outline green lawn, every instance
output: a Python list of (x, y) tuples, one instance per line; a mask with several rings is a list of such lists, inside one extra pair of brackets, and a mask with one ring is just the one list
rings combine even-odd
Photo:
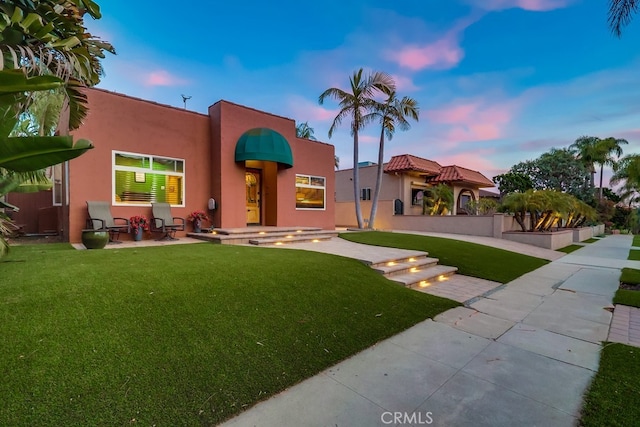
[(380, 246), (426, 251), (432, 257), (439, 258), (440, 264), (458, 267), (458, 274), (486, 279), (502, 283), (506, 283), (528, 272), (547, 264), (547, 260), (537, 258), (478, 244), (449, 239), (409, 234), (385, 232), (357, 232), (353, 233), (344, 233), (339, 236), (350, 241)]
[(41, 245), (14, 247), (6, 262), (0, 262), (0, 362), (0, 425), (213, 425), (379, 341), (459, 304), (395, 285), (356, 260), (305, 251), (215, 245), (208, 243), (147, 248), (76, 251), (65, 245)]
[(640, 348), (619, 344), (610, 343), (605, 345), (601, 353), (599, 369), (585, 397), (580, 424), (585, 427), (616, 426), (637, 426), (640, 419), (640, 368)]
[(618, 304), (635, 307), (640, 307), (640, 291), (636, 290), (622, 289), (618, 289), (614, 297), (613, 302), (614, 304)]
[(628, 260), (640, 260), (640, 250), (636, 250), (632, 249), (629, 251)]
[(634, 235), (633, 239), (632, 246), (640, 247), (640, 235)]
[(585, 246), (581, 245), (571, 244), (573, 245), (570, 245), (556, 250), (562, 252), (567, 253), (567, 254), (582, 248), (583, 247)]
[(623, 268), (620, 277), (620, 282), (632, 285), (640, 284), (640, 270), (636, 269), (628, 268)]
[(591, 238), (586, 240), (585, 240), (581, 243), (593, 243), (599, 241), (600, 239), (595, 238)]

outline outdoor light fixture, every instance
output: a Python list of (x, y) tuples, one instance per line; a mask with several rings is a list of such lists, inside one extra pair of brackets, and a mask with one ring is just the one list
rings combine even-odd
[(313, 243), (317, 243), (320, 241), (317, 239), (313, 239), (312, 241)]
[(447, 277), (443, 275), (439, 275), (441, 276), (438, 276), (438, 281), (443, 282), (441, 281), (446, 281), (447, 279)]
[(278, 241), (280, 242), (276, 242), (273, 244), (278, 245), (283, 245), (283, 242)]
[(262, 235), (267, 234), (263, 231), (260, 231), (258, 234)]
[(424, 281), (424, 280), (420, 282), (419, 281), (419, 285), (422, 289), (423, 288), (430, 286), (430, 283), (428, 281)]
[(387, 266), (392, 266), (396, 265), (396, 263), (392, 261), (390, 262), (389, 263), (388, 261)]
[(296, 230), (297, 233), (301, 233), (303, 231), (301, 230)]
[(415, 260), (415, 258), (411, 257), (411, 259), (410, 257), (408, 261), (410, 262), (414, 262)]
[(290, 239), (294, 237), (292, 235), (288, 235), (287, 234), (286, 238)]
[(411, 273), (415, 273), (421, 271), (416, 267), (412, 267), (410, 270)]

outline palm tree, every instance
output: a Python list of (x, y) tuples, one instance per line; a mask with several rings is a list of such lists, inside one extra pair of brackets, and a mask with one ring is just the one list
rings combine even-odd
[(621, 156), (623, 152), (621, 145), (629, 144), (627, 140), (610, 137), (603, 139), (598, 137), (584, 136), (577, 139), (574, 143), (570, 145), (569, 149), (578, 156), (578, 157), (589, 170), (591, 174), (591, 188), (595, 188), (594, 177), (596, 172), (595, 165), (600, 165), (600, 182), (598, 198), (601, 203), (603, 196), (603, 171), (604, 165), (614, 166), (617, 158)]
[(351, 118), (350, 129), (353, 139), (353, 179), (355, 208), (358, 227), (363, 229), (363, 220), (359, 192), (358, 147), (358, 138), (359, 132), (373, 117), (369, 113), (375, 103), (374, 96), (381, 91), (388, 93), (395, 90), (395, 85), (391, 77), (387, 73), (377, 72), (363, 76), (363, 69), (361, 68), (350, 77), (350, 92), (342, 89), (333, 87), (326, 90), (320, 95), (318, 101), (322, 105), (327, 98), (332, 98), (339, 102), (340, 110), (334, 119), (328, 133), (329, 139), (345, 118)]
[(604, 165), (615, 166), (617, 160), (623, 153), (621, 145), (625, 145), (628, 144), (628, 140), (609, 137), (600, 141), (598, 146), (601, 156), (597, 163), (600, 165), (600, 176), (599, 199), (601, 203), (603, 196), (603, 169)]
[(419, 106), (416, 100), (405, 96), (400, 100), (397, 99), (395, 91), (391, 91), (388, 95), (387, 101), (377, 104), (373, 114), (379, 117), (381, 125), (376, 182), (368, 227), (373, 229), (377, 210), (378, 201), (382, 183), (384, 154), (384, 147), (385, 133), (390, 141), (397, 127), (401, 130), (407, 130), (411, 127), (407, 117), (418, 121)]
[(623, 191), (632, 192), (640, 188), (640, 154), (631, 154), (620, 159), (613, 167), (614, 173), (610, 180), (611, 185), (616, 185), (623, 182)]
[(302, 138), (316, 141), (316, 139), (314, 136), (314, 130), (313, 128), (309, 126), (308, 122), (303, 122), (305, 123), (300, 123), (296, 128), (296, 135), (298, 138)]
[(596, 172), (595, 168), (595, 164), (599, 159), (600, 157), (596, 147), (599, 140), (599, 138), (590, 136), (580, 136), (574, 143), (569, 146), (569, 150), (577, 156), (577, 157), (590, 172), (590, 186), (593, 190), (595, 187), (595, 179), (594, 177)]
[(622, 33), (622, 28), (628, 25), (631, 21), (634, 14), (637, 13), (640, 2), (636, 0), (610, 0), (609, 3), (608, 22), (611, 29), (617, 37), (621, 37)]

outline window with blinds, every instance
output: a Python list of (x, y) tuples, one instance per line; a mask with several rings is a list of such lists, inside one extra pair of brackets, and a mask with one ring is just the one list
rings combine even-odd
[(184, 160), (136, 153), (113, 151), (113, 205), (148, 205), (153, 202), (162, 202), (177, 206), (184, 206)]

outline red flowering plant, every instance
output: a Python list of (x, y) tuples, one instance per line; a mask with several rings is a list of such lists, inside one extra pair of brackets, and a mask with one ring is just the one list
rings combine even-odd
[(187, 216), (187, 221), (192, 222), (199, 222), (208, 221), (209, 219), (205, 212), (201, 210), (197, 210), (192, 212)]
[(134, 216), (130, 218), (130, 223), (131, 231), (133, 234), (137, 234), (139, 228), (140, 228), (144, 231), (149, 231), (149, 222), (148, 220), (145, 216), (141, 215), (137, 215), (139, 216)]

